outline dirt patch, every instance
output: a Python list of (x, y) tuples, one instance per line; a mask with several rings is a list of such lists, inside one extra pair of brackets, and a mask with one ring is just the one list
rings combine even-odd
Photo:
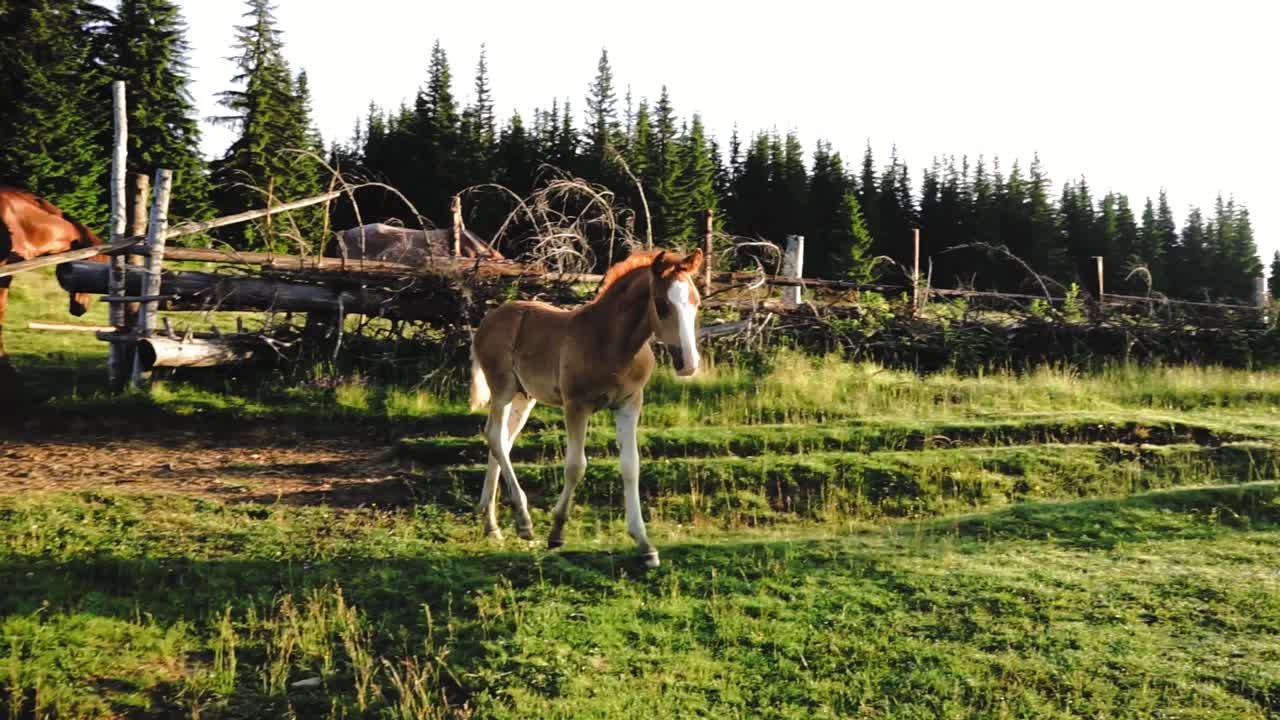
[(397, 467), (387, 445), (366, 440), (316, 439), (255, 429), (244, 433), (223, 433), (211, 438), (207, 434), (179, 432), (160, 436), (122, 438), (118, 436), (89, 437), (11, 435), (0, 440), (0, 495), (45, 490), (89, 490), (107, 488), (128, 492), (174, 492), (236, 502), (322, 503), (345, 506), (402, 504), (413, 498), (412, 476)]

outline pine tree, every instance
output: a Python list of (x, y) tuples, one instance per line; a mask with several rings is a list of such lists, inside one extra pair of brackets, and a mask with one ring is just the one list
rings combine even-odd
[(853, 191), (839, 153), (833, 151), (830, 142), (819, 140), (813, 158), (813, 172), (810, 179), (809, 192), (810, 221), (805, 230), (806, 237), (804, 266), (806, 273), (818, 277), (835, 278), (846, 254), (840, 243), (848, 233), (847, 198)]
[(647, 174), (645, 184), (650, 193), (649, 200), (653, 221), (653, 235), (656, 241), (665, 242), (680, 232), (682, 219), (686, 204), (679, 185), (679, 179), (683, 173), (682, 157), (677, 144), (676, 120), (667, 89), (664, 85), (654, 110), (653, 132), (649, 149)]
[(50, 199), (71, 217), (104, 231), (109, 210), (102, 201), (111, 155), (100, 144), (110, 131), (110, 114), (102, 111), (110, 105), (109, 77), (100, 63), (105, 51), (109, 16), (101, 7), (79, 0), (45, 0), (41, 2), (0, 3), (0, 147), (0, 178)]
[(534, 186), (538, 162), (538, 151), (534, 140), (528, 135), (518, 111), (510, 119), (504, 128), (498, 141), (498, 168), (497, 182), (521, 196), (527, 195)]
[[(894, 147), (888, 164), (881, 175), (879, 192), (876, 198), (879, 232), (876, 236), (876, 254), (892, 257), (903, 267), (910, 267), (913, 260), (912, 230), (917, 224), (907, 165), (900, 160)], [(962, 212), (961, 217), (967, 216), (969, 212)]]
[(766, 134), (758, 133), (747, 148), (735, 178), (733, 191), (734, 205), (731, 228), (735, 234), (755, 238), (764, 238), (769, 234), (770, 202), (770, 172), (769, 168), (770, 140)]
[(190, 78), (187, 58), (189, 46), (185, 38), (186, 27), (176, 3), (171, 0), (122, 0), (110, 31), (111, 43), (110, 69), (115, 79), (125, 81), (129, 123), (129, 170), (151, 176), (159, 167), (174, 170), (171, 214), (176, 218), (205, 219), (212, 213), (206, 164), (199, 151), (200, 133), (194, 100), (188, 89)]
[(1178, 298), (1196, 300), (1204, 299), (1207, 286), (1207, 276), (1205, 264), (1208, 258), (1206, 253), (1207, 233), (1202, 212), (1199, 208), (1193, 207), (1190, 211), (1180, 239), (1180, 249), (1177, 259), (1177, 264), (1172, 267), (1167, 294)]
[(1176, 265), (1181, 250), (1176, 226), (1168, 200), (1166, 192), (1163, 188), (1159, 191), (1152, 247), (1147, 249), (1153, 255), (1146, 259), (1153, 278), (1153, 283), (1160, 287), (1167, 284), (1172, 265)]
[(1059, 224), (1058, 217), (1048, 197), (1049, 180), (1037, 154), (1033, 158), (1029, 171), (1027, 212), (1029, 221), (1027, 254), (1024, 258), (1036, 272), (1058, 278), (1067, 278), (1074, 270), (1064, 248), (1059, 245)]
[(486, 50), (482, 44), (474, 84), (475, 100), (463, 111), (460, 126), (461, 143), (458, 151), (462, 158), (458, 165), (461, 185), (469, 186), (490, 181), (493, 177), (498, 138), (494, 116), (493, 102), (489, 85)]
[(1280, 302), (1280, 250), (1276, 250), (1274, 254), (1270, 267), (1270, 273), (1268, 281), (1268, 289), (1270, 296), (1272, 302)]
[(870, 141), (868, 141), (865, 149), (858, 186), (858, 198), (864, 217), (864, 223), (873, 239), (880, 237), (881, 225), (879, 214), (879, 187), (874, 167), (874, 160)]
[(609, 62), (607, 50), (602, 49), (597, 68), (597, 74), (590, 87), (587, 99), (588, 124), (586, 141), (583, 153), (588, 172), (596, 179), (608, 185), (611, 178), (606, 170), (610, 164), (607, 154), (610, 147), (617, 144), (620, 132), (616, 109), (617, 101), (613, 84), (613, 73)]
[(869, 283), (873, 278), (874, 263), (872, 253), (873, 240), (865, 225), (857, 195), (851, 190), (844, 195), (840, 208), (837, 227), (840, 231), (832, 239), (837, 255), (836, 264), (844, 278), (860, 284)]
[[(239, 129), (239, 136), (213, 168), (215, 203), (221, 214), (229, 214), (266, 205), (267, 197), (289, 199), (301, 198), (316, 191), (314, 161), (299, 156), (298, 151), (315, 149), (309, 146), (312, 129), (305, 102), (283, 57), (282, 43), (269, 0), (248, 0), (247, 23), (237, 27), (238, 71), (232, 82), (245, 84), (243, 88), (220, 93), (220, 103), (232, 113), (218, 120)], [(277, 239), (264, 236), (251, 226), (239, 226), (222, 235), (235, 245), (267, 247)]]
[(673, 232), (674, 239), (692, 241), (695, 228), (695, 213), (707, 210), (715, 211), (719, 205), (716, 190), (716, 163), (712, 149), (707, 139), (701, 117), (694, 113), (688, 133), (680, 141), (681, 164), (680, 192), (683, 207), (676, 209), (679, 230)]
[(416, 150), (411, 156), (416, 165), (416, 171), (409, 197), (417, 204), (418, 211), (430, 217), (447, 217), (450, 197), (461, 188), (464, 160), (460, 155), (460, 118), (457, 104), (452, 91), (452, 75), (445, 50), (437, 39), (430, 54), (427, 83), (418, 93), (415, 100), (411, 132), (413, 145)]

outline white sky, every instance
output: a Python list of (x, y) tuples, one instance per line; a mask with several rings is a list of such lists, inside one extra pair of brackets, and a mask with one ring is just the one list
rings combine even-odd
[[(287, 60), (310, 75), (316, 121), (326, 140), (346, 139), (371, 99), (386, 108), (410, 100), (425, 77), (431, 45), (438, 38), (449, 55), (456, 96), (468, 101), (480, 44), (487, 43), (491, 83), (499, 118), (549, 105), (553, 97), (571, 98), (581, 127), (586, 95), (602, 47), (608, 47), (617, 85), (653, 100), (665, 82), (681, 118), (698, 111), (723, 145), (735, 121), (745, 136), (756, 129), (796, 129), (810, 153), (816, 140), (827, 138), (855, 166), (869, 138), (880, 166), (894, 143), (919, 182), (919, 172), (937, 154), (999, 155), (1004, 169), (1038, 151), (1059, 193), (1063, 181), (1084, 174), (1098, 197), (1109, 189), (1129, 194), (1139, 212), (1144, 198), (1166, 187), (1181, 227), (1189, 204), (1211, 208), (1216, 194), (1233, 195), (1250, 208), (1265, 265), (1280, 246), (1280, 212), (1274, 199), (1280, 162), (1277, 86), (1280, 4), (1245, 0), (1147, 2), (1134, 0), (916, 2), (673, 2), (615, 3), (561, 0), (557, 3), (276, 0)], [(234, 0), (181, 0), (192, 47), (193, 91), (203, 117), (219, 112), (214, 95), (230, 85), (233, 29), (246, 5)], [(219, 155), (231, 141), (227, 130), (205, 126), (205, 152)]]

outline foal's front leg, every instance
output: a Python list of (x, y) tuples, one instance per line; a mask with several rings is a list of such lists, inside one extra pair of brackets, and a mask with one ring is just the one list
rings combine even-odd
[(643, 403), (641, 394), (637, 393), (628, 403), (614, 412), (621, 472), (623, 483), (626, 516), (629, 533), (635, 541), (647, 567), (656, 568), (660, 563), (658, 550), (648, 539), (642, 514), (639, 492), (639, 462), (637, 429)]
[(575, 488), (584, 475), (586, 467), (585, 438), (588, 423), (589, 413), (580, 408), (566, 404), (564, 412), (566, 430), (565, 481), (560, 497), (553, 511), (553, 525), (548, 540), (548, 547), (552, 550), (563, 545), (562, 532), (569, 513)]

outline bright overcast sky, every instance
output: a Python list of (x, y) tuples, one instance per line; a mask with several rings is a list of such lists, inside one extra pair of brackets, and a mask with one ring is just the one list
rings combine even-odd
[[(467, 102), (481, 42), (487, 44), (493, 96), (501, 119), (568, 96), (582, 124), (583, 100), (602, 47), (608, 48), (620, 94), (629, 85), (636, 97), (655, 98), (665, 82), (680, 117), (699, 112), (724, 145), (735, 121), (745, 134), (758, 129), (796, 129), (809, 152), (824, 137), (855, 165), (869, 139), (881, 165), (895, 143), (915, 175), (938, 154), (999, 155), (1004, 167), (1039, 153), (1059, 193), (1063, 181), (1084, 174), (1098, 197), (1109, 189), (1127, 193), (1137, 206), (1165, 186), (1181, 227), (1189, 203), (1210, 209), (1219, 191), (1249, 206), (1265, 265), (1280, 246), (1280, 205), (1274, 200), (1280, 163), (1277, 75), (1280, 70), (1279, 5), (1264, 0), (1013, 2), (793, 2), (762, 4), (654, 0), (624, 4), (562, 0), (556, 3), (276, 0), (287, 60), (310, 75), (316, 121), (326, 140), (346, 139), (371, 99), (386, 108), (410, 100), (425, 78), (431, 44), (438, 38), (449, 55), (456, 95)], [(189, 29), (195, 96), (204, 117), (218, 112), (214, 95), (229, 85), (231, 42), (245, 4), (231, 0), (182, 0)], [(227, 130), (205, 127), (205, 152), (218, 155), (231, 140)]]

